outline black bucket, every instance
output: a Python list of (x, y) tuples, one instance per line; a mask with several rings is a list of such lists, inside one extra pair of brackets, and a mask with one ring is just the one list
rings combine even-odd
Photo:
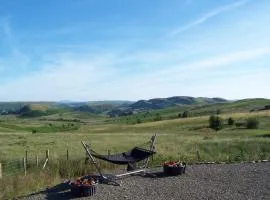
[(71, 192), (76, 196), (93, 196), (96, 192), (96, 185), (80, 185), (78, 186), (71, 186)]
[(164, 174), (171, 176), (175, 176), (180, 175), (185, 173), (186, 164), (184, 162), (183, 165), (169, 166), (165, 165), (163, 166), (163, 170)]

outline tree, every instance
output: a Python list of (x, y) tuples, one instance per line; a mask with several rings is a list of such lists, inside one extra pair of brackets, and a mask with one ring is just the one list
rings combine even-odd
[(213, 115), (212, 114), (209, 118), (209, 127), (217, 131), (222, 129), (223, 128), (222, 125), (223, 127), (222, 121), (223, 121), (221, 117)]
[(140, 118), (137, 118), (137, 122), (138, 124), (141, 123), (141, 122)]
[(217, 115), (221, 114), (221, 110), (219, 109), (217, 109), (216, 112)]
[(155, 115), (154, 121), (158, 121), (162, 120), (162, 118), (160, 114), (158, 113), (156, 113), (156, 117)]
[(246, 121), (246, 128), (249, 129), (258, 129), (259, 127), (259, 121), (255, 118), (248, 118)]
[(234, 125), (234, 121), (235, 122), (233, 118), (231, 117), (229, 118), (228, 119), (228, 125)]
[(184, 111), (182, 115), (182, 118), (187, 118), (189, 116), (189, 112), (188, 111)]

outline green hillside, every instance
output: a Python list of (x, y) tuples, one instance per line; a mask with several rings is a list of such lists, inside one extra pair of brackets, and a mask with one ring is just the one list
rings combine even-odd
[(126, 116), (114, 118), (111, 119), (111, 121), (123, 123), (134, 124), (138, 123), (154, 121), (158, 121), (166, 119), (172, 119), (181, 118), (181, 116), (186, 110), (188, 113), (188, 117), (192, 117), (209, 115), (218, 114), (234, 113), (245, 112), (254, 112), (262, 110), (270, 104), (270, 99), (257, 98), (259, 99), (247, 99), (235, 101), (231, 101), (224, 103), (207, 104), (199, 105), (201, 104), (189, 105), (182, 105), (169, 107), (164, 109), (160, 109), (152, 110), (144, 112)]

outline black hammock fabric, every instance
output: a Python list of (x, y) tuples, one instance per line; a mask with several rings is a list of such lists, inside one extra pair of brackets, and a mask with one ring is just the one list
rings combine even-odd
[(138, 162), (147, 158), (156, 153), (155, 152), (137, 147), (136, 147), (131, 150), (127, 152), (123, 153), (116, 154), (110, 155), (100, 155), (94, 152), (90, 153), (93, 154), (91, 155), (99, 159), (107, 161), (115, 164), (119, 164), (119, 165), (131, 163)]

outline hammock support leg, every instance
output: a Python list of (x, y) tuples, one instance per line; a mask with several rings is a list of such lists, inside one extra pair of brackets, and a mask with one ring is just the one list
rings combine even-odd
[[(155, 148), (156, 134), (156, 132), (151, 138), (151, 142), (150, 149), (148, 150), (153, 151)], [(144, 169), (145, 168), (146, 169), (148, 167), (149, 161), (149, 156), (146, 160)]]
[(114, 181), (107, 177), (103, 175), (101, 170), (97, 164), (97, 163), (93, 157), (87, 145), (82, 141), (81, 142), (89, 157), (92, 162), (96, 168), (100, 176), (99, 182), (100, 181), (104, 183), (108, 183), (106, 184), (112, 183), (118, 186), (120, 186), (120, 184), (115, 181)]

